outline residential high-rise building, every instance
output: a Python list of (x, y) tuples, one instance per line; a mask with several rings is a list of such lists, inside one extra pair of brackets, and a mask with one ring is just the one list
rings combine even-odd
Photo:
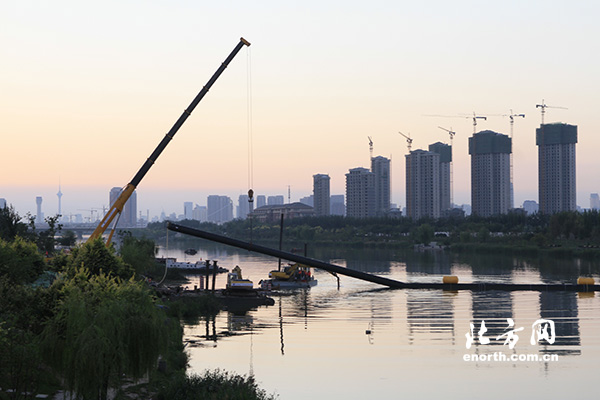
[(237, 214), (237, 218), (240, 219), (246, 219), (249, 213), (251, 212), (250, 207), (249, 199), (248, 195), (239, 195), (238, 201)]
[(0, 209), (5, 208), (7, 207), (7, 203), (6, 199), (2, 198), (0, 198)]
[(374, 175), (375, 205), (375, 212), (377, 216), (383, 216), (387, 215), (390, 209), (390, 159), (380, 156), (378, 156), (371, 159), (371, 171)]
[(267, 199), (267, 205), (283, 205), (285, 200), (283, 195), (277, 195), (275, 196), (268, 196)]
[(220, 223), (224, 223), (233, 220), (233, 202), (228, 196), (210, 195), (207, 199), (207, 218), (208, 222)]
[[(137, 227), (137, 194), (135, 190), (129, 198), (125, 204), (123, 209), (121, 215), (118, 220), (117, 227), (126, 228), (133, 227)], [(123, 189), (119, 187), (113, 187), (110, 192), (109, 197), (109, 203), (111, 207), (119, 196)]]
[[(592, 193), (590, 196), (590, 209), (595, 210), (600, 210), (600, 197), (598, 193)], [(0, 203), (0, 207), (1, 209), (1, 205)]]
[(37, 210), (36, 215), (36, 220), (35, 222), (39, 224), (44, 222), (44, 215), (42, 211), (42, 203), (43, 199), (41, 196), (37, 196), (36, 199)]
[(313, 176), (313, 204), (316, 217), (317, 216), (325, 216), (330, 215), (330, 179), (329, 175), (323, 174), (317, 174)]
[(406, 160), (406, 216), (413, 219), (419, 219), (425, 217), (436, 218), (440, 217), (440, 153), (418, 149), (411, 152), (405, 156)]
[(207, 207), (205, 206), (199, 206), (197, 203), (194, 208), (193, 215), (193, 219), (202, 222), (207, 222)]
[(257, 195), (256, 198), (256, 204), (255, 208), (258, 208), (266, 205), (266, 199), (265, 195)]
[(375, 175), (367, 168), (358, 168), (350, 169), (346, 176), (346, 214), (348, 217), (361, 218), (371, 217), (375, 216)]
[(538, 147), (538, 177), (539, 199), (539, 209), (541, 213), (550, 214), (565, 211), (573, 211), (577, 209), (576, 202), (576, 156), (575, 145), (577, 141), (577, 126), (559, 123), (545, 124), (536, 129), (536, 143)]
[(344, 216), (346, 211), (345, 206), (344, 195), (331, 195), (330, 198), (330, 215)]
[(474, 134), (469, 140), (469, 153), (471, 157), (471, 198), (472, 214), (485, 217), (500, 214), (507, 214), (511, 207), (510, 160), (512, 142), (509, 136), (488, 130)]
[(184, 219), (188, 220), (192, 220), (193, 218), (193, 211), (194, 203), (192, 202), (184, 202)]
[(436, 143), (429, 145), (429, 151), (440, 154), (439, 174), (440, 178), (439, 180), (440, 190), (440, 215), (443, 216), (446, 212), (452, 208), (451, 199), (451, 174), (452, 152), (452, 146), (437, 141)]

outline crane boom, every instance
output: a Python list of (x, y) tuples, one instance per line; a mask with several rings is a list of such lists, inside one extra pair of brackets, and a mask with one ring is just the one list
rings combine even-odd
[(402, 136), (406, 138), (407, 142), (408, 151), (410, 154), (413, 139), (410, 138), (410, 132), (408, 136), (403, 133), (399, 131), (398, 133), (402, 135)]
[[(145, 162), (133, 178), (122, 191), (102, 220), (91, 235), (88, 241), (101, 237), (111, 223), (123, 210), (125, 204), (141, 181), (182, 125), (195, 108), (212, 86), (243, 46), (250, 46), (250, 43), (241, 37), (240, 41), (226, 59), (212, 76), (206, 84), (200, 91), (190, 104), (184, 111), (150, 156)], [(107, 245), (110, 243), (116, 227), (115, 224), (107, 240)]]

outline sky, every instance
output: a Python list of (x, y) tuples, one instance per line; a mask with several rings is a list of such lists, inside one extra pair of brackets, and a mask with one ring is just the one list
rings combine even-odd
[(454, 203), (470, 203), (470, 162), (467, 139), (473, 134), (472, 113), (489, 117), (476, 128), (510, 134), (509, 110), (527, 115), (515, 121), (513, 142), (515, 206), (527, 199), (537, 200), (537, 150), (534, 131), (542, 119), (537, 104), (568, 108), (547, 108), (545, 121), (578, 125), (577, 164), (577, 204), (589, 208), (589, 194), (600, 190), (597, 180), (600, 121), (598, 117), (600, 54), (600, 3), (593, 1), (378, 1), (226, 1), (216, 2), (148, 0), (88, 2), (59, 0), (4, 2), (0, 7), (0, 194), (22, 214), (35, 210), (35, 196), (43, 196), (45, 215), (57, 213), (57, 190), (61, 184), (63, 214), (85, 214), (89, 209), (107, 206), (110, 187), (125, 187), (184, 110), (243, 36), (252, 44), (232, 61), (137, 188), (138, 210), (157, 216), (161, 211), (182, 213), (185, 200), (205, 205), (208, 194), (228, 195), (235, 201), (252, 186), (255, 193), (270, 195), (291, 193), (292, 202), (312, 193), (312, 175), (319, 173), (331, 175), (331, 194), (344, 194), (348, 169), (369, 166), (368, 136), (374, 141), (374, 154), (392, 158), (392, 202), (405, 207), (405, 167), (406, 141), (398, 132), (412, 135), (414, 150), (450, 138), (439, 126), (456, 131), (454, 142)]

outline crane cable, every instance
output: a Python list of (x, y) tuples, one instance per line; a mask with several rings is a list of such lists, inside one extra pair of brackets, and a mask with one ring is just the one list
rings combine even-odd
[[(246, 48), (247, 54), (247, 125), (248, 147), (248, 198), (249, 214), (253, 211), (254, 198), (253, 183), (253, 142), (252, 99), (252, 87), (251, 54), (250, 46)], [(253, 224), (253, 219), (252, 215), (249, 215), (250, 219), (250, 241), (252, 244)]]

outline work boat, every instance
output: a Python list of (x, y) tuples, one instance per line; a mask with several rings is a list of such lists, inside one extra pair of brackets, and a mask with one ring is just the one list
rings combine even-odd
[(247, 279), (243, 279), (240, 267), (236, 266), (228, 275), (227, 280), (226, 289), (228, 292), (247, 291), (253, 291), (253, 282)]
[(310, 267), (299, 263), (295, 263), (284, 267), (282, 271), (274, 270), (269, 273), (269, 279), (260, 281), (261, 288), (265, 290), (272, 289), (289, 289), (304, 288), (316, 286), (318, 282), (311, 273)]

